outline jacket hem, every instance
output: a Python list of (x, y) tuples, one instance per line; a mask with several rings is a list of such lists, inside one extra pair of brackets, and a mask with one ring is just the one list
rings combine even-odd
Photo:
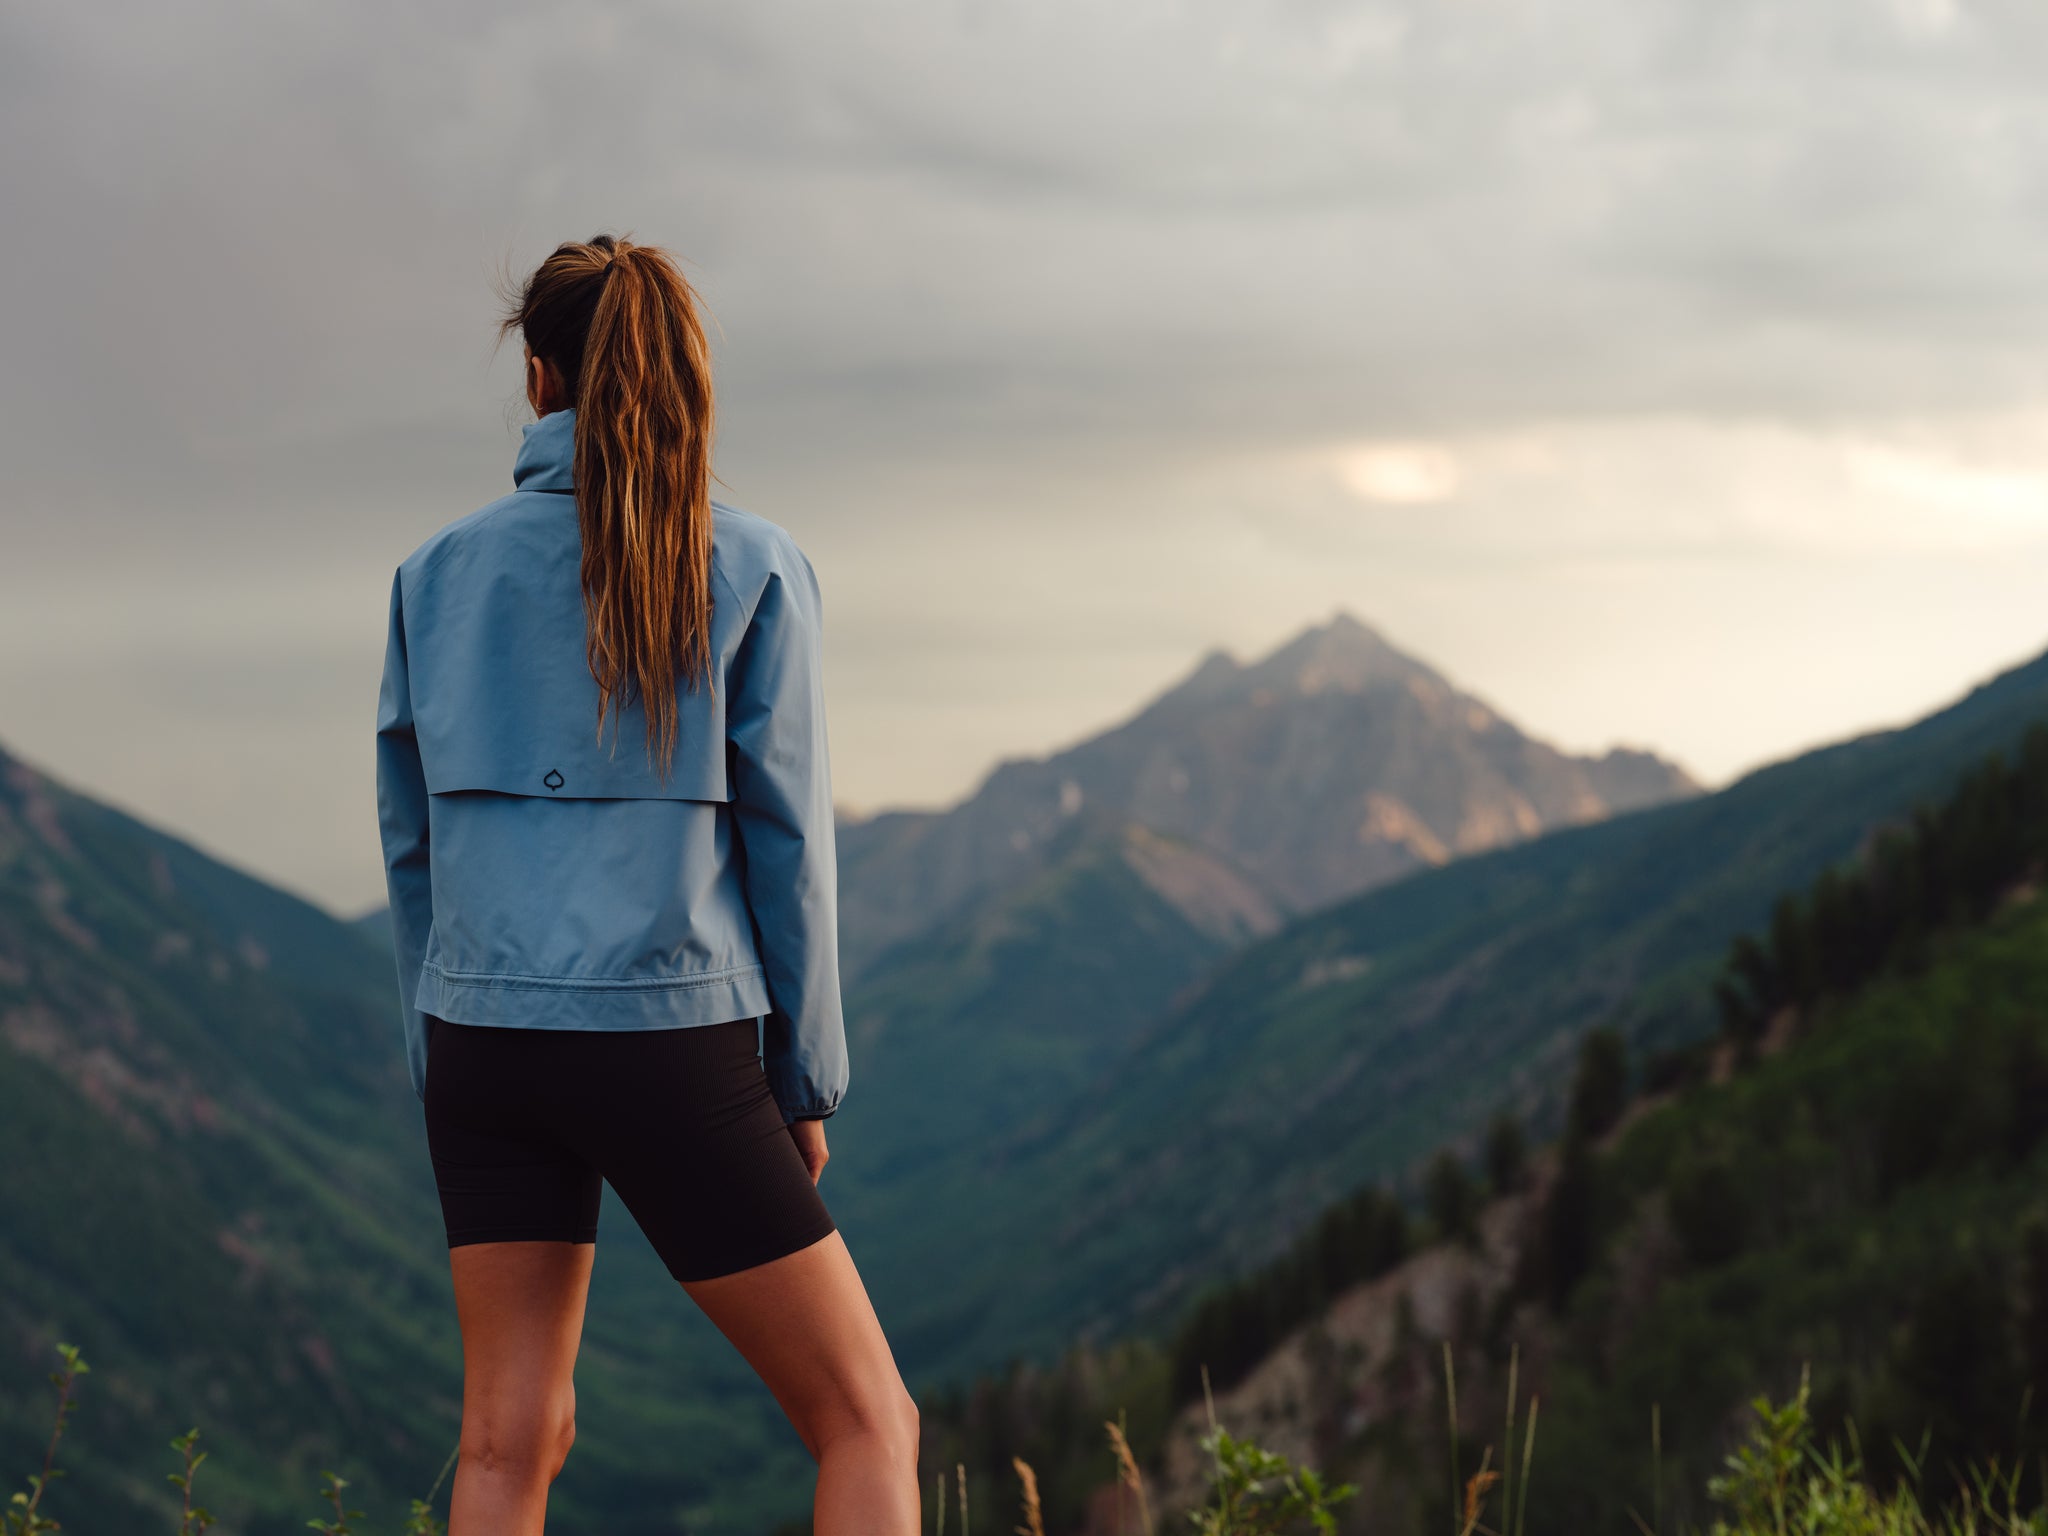
[(758, 962), (680, 975), (637, 977), (581, 977), (569, 975), (451, 970), (431, 960), (423, 963), (422, 974), (439, 977), (449, 985), (602, 992), (685, 989), (722, 984), (735, 978), (763, 974), (765, 967)]
[(416, 1003), (418, 1011), (460, 1023), (567, 1029), (652, 1029), (724, 1022), (767, 1014), (771, 1006), (763, 969), (759, 964), (677, 978), (598, 982), (559, 978), (531, 978), (480, 973), (448, 973), (430, 964), (422, 968)]

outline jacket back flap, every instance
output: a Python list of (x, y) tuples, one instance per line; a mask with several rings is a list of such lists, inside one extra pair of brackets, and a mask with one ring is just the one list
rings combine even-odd
[(679, 717), (673, 762), (665, 783), (648, 756), (645, 712), (634, 698), (608, 716), (598, 741), (598, 687), (589, 669), (576, 528), (568, 497), (532, 496), (513, 499), (557, 504), (534, 515), (493, 518), (488, 534), (453, 543), (413, 574), (403, 590), (408, 675), (417, 740), (428, 793), (474, 790), (557, 798), (655, 798), (724, 801), (734, 798), (727, 775), (723, 689), (726, 614), (714, 615), (712, 678), (676, 687)]

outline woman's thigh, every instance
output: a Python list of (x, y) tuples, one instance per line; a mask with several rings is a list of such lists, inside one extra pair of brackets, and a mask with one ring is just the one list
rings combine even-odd
[(835, 1225), (773, 1097), (756, 1044), (756, 1020), (715, 1025), (584, 1037), (578, 1042), (574, 1077), (589, 1089), (575, 1093), (576, 1109), (563, 1115), (565, 1144), (607, 1180), (677, 1282), (692, 1283), (756, 1267), (815, 1244)]
[(464, 1356), (464, 1438), (481, 1434), (504, 1441), (507, 1453), (524, 1448), (511, 1442), (552, 1439), (574, 1416), (573, 1370), (580, 1342), (596, 1244), (558, 1241), (509, 1241), (466, 1244), (449, 1250)]
[(814, 1243), (766, 1263), (710, 1279), (683, 1282), (683, 1288), (763, 1379), (813, 1454), (838, 1434), (903, 1423), (911, 1404), (886, 1339), (841, 1233), (836, 1229)]

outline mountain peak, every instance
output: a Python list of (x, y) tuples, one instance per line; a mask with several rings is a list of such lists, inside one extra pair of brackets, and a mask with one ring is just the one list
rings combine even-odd
[(1282, 688), (1291, 693), (1354, 692), (1385, 682), (1407, 683), (1419, 678), (1442, 683), (1428, 666), (1394, 647), (1378, 631), (1341, 607), (1325, 622), (1309, 627), (1243, 671), (1247, 681), (1257, 686)]
[(1654, 758), (1595, 761), (1569, 756), (1532, 738), (1341, 606), (1249, 662), (1212, 647), (1175, 686), (1115, 726), (1042, 758), (1006, 758), (965, 802), (948, 812), (882, 818), (840, 827), (842, 877), (884, 894), (841, 903), (844, 953), (871, 957), (976, 891), (1034, 877), (1065, 839), (1125, 820), (1217, 852), (1287, 904), (1304, 907), (1329, 902), (1450, 857), (1691, 792), (1692, 784)]
[(1387, 681), (1406, 683), (1418, 677), (1442, 684), (1440, 678), (1424, 664), (1394, 647), (1380, 632), (1341, 607), (1324, 622), (1307, 627), (1251, 663), (1242, 662), (1221, 647), (1211, 647), (1188, 674), (1155, 703), (1202, 704), (1264, 688), (1298, 695), (1328, 691), (1353, 692)]
[(1310, 630), (1354, 640), (1370, 640), (1384, 643), (1374, 629), (1359, 619), (1348, 609), (1339, 607), (1325, 623), (1319, 626), (1312, 626)]

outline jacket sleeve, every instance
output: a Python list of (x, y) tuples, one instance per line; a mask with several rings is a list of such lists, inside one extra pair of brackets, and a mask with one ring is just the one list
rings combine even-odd
[(427, 1023), (414, 1004), (432, 916), (427, 790), (414, 728), (403, 611), (401, 575), (395, 572), (391, 594), (387, 646), (377, 720), (376, 786), (406, 1058), (414, 1092), (424, 1102), (427, 1058)]
[(768, 580), (729, 672), (726, 720), (734, 784), (733, 820), (743, 852), (747, 896), (772, 1005), (763, 1025), (763, 1062), (784, 1121), (829, 1117), (841, 1103), (849, 1078), (838, 970), (835, 837), (821, 666), (821, 601), (814, 569), (793, 543), (784, 545), (788, 557)]

